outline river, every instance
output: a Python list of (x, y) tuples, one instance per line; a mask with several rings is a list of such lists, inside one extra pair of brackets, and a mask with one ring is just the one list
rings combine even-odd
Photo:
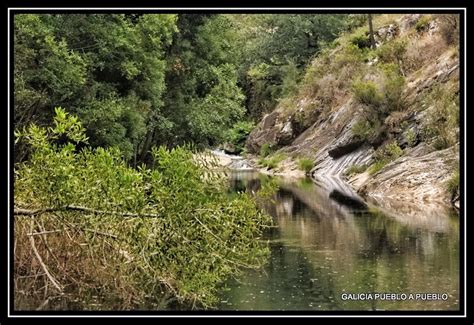
[[(441, 211), (426, 222), (407, 222), (387, 215), (368, 205), (357, 197), (351, 197), (344, 191), (331, 190), (316, 184), (311, 180), (287, 181), (279, 179), (279, 189), (272, 202), (267, 203), (264, 208), (272, 216), (277, 227), (266, 235), (272, 252), (262, 271), (249, 270), (222, 285), (219, 310), (319, 310), (323, 311), (342, 310), (459, 310), (459, 217), (448, 210)], [(230, 171), (230, 186), (235, 191), (256, 190), (267, 177), (255, 171), (246, 169)]]

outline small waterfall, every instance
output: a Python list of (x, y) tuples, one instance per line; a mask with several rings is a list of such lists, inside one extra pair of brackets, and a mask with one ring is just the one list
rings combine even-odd
[(254, 168), (249, 164), (247, 160), (242, 157), (238, 155), (234, 155), (226, 154), (223, 150), (219, 149), (215, 149), (211, 151), (214, 155), (223, 157), (227, 158), (231, 160), (230, 164), (227, 167), (234, 170), (254, 170)]

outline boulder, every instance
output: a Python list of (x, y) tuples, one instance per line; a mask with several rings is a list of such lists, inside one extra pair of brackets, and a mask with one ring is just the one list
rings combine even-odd
[(293, 127), (291, 121), (287, 121), (283, 126), (279, 132), (277, 133), (276, 142), (280, 145), (287, 145), (291, 143), (294, 138)]
[(225, 143), (222, 148), (226, 154), (236, 154), (238, 153), (235, 145), (230, 143)]
[(245, 146), (248, 152), (253, 153), (258, 153), (261, 147), (265, 144), (275, 146), (277, 142), (276, 140), (278, 129), (277, 123), (279, 114), (276, 110), (269, 114), (266, 114), (262, 120), (256, 128), (251, 132), (247, 138)]

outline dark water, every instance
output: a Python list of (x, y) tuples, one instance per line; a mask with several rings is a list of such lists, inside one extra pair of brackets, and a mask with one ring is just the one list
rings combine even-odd
[[(273, 217), (277, 227), (268, 236), (272, 255), (262, 271), (248, 271), (238, 278), (229, 280), (223, 287), (219, 309), (233, 310), (459, 310), (459, 220), (457, 215), (442, 210), (423, 218), (407, 215), (407, 209), (398, 217), (389, 216), (343, 191), (333, 190), (329, 191), (308, 180), (294, 183), (281, 182), (273, 204), (269, 203), (265, 208)], [(232, 172), (231, 185), (234, 190), (256, 190), (265, 179), (256, 172)], [(399, 294), (394, 296), (375, 299), (375, 294)], [(343, 299), (343, 294), (353, 294), (353, 299)], [(416, 294), (439, 294), (435, 296), (416, 296)]]

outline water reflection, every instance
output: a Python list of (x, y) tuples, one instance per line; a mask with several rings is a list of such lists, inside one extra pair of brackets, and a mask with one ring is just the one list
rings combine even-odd
[[(282, 183), (273, 203), (269, 203), (264, 207), (273, 217), (278, 227), (269, 234), (271, 257), (263, 272), (250, 271), (240, 278), (228, 281), (223, 291), (220, 309), (243, 310), (454, 310), (459, 308), (458, 294), (459, 290), (459, 224), (457, 216), (439, 213), (442, 222), (430, 223), (405, 223), (396, 218), (389, 217), (356, 198), (348, 196), (346, 191), (328, 190), (309, 181), (298, 183)], [(449, 299), (432, 301), (410, 300), (389, 301), (375, 300), (342, 300), (341, 293), (381, 293), (448, 293)], [(231, 176), (231, 184), (235, 191), (256, 191), (266, 177), (254, 172), (234, 172)]]

